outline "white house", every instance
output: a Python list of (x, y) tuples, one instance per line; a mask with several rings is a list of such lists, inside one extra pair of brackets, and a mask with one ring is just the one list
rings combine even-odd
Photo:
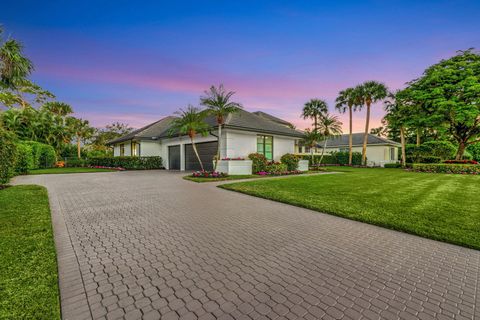
[[(209, 117), (205, 120), (212, 128), (206, 137), (198, 135), (195, 140), (199, 154), (206, 170), (212, 170), (214, 157), (217, 151), (218, 141), (220, 141), (220, 158), (246, 158), (251, 153), (257, 152), (263, 154), (270, 160), (279, 161), (281, 156), (287, 153), (295, 153), (299, 142), (302, 138), (302, 132), (294, 129), (290, 123), (262, 112), (249, 112), (242, 110), (228, 116), (222, 129), (222, 137), (217, 138), (217, 126), (213, 117)], [(114, 156), (162, 156), (166, 169), (179, 170), (199, 170), (200, 166), (192, 148), (191, 142), (188, 136), (171, 136), (170, 131), (170, 126), (175, 117), (169, 116), (110, 142), (114, 149)]]
[[(398, 149), (401, 145), (394, 141), (371, 134), (369, 133), (367, 143), (367, 150), (366, 154), (367, 158), (367, 164), (373, 166), (382, 166), (386, 163), (393, 163), (398, 162)], [(344, 151), (348, 152), (349, 148), (349, 134), (344, 134), (339, 136), (334, 137), (327, 140), (327, 146), (325, 150), (326, 153)], [(352, 146), (353, 152), (362, 152), (364, 133), (353, 133), (352, 138)], [(310, 148), (303, 146), (299, 146), (299, 154), (310, 154)], [(323, 147), (323, 142), (321, 142), (315, 150), (314, 154), (320, 154)]]

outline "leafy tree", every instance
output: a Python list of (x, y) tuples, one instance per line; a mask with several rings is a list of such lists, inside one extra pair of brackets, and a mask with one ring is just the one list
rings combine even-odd
[(15, 89), (17, 83), (25, 79), (30, 75), (34, 68), (32, 62), (23, 55), (23, 45), (15, 39), (6, 39), (2, 38), (3, 30), (0, 26), (0, 87), (6, 88)]
[(461, 159), (467, 147), (480, 141), (480, 55), (472, 49), (464, 51), (459, 51), (457, 55), (442, 61), (426, 69), (421, 77), (409, 83), (410, 98), (418, 104), (422, 110), (422, 120), (428, 123), (429, 127), (446, 126), (448, 131), (458, 144), (456, 159)]
[(67, 122), (72, 130), (74, 131), (77, 147), (77, 156), (80, 160), (81, 156), (81, 144), (84, 143), (88, 139), (92, 137), (95, 131), (95, 129), (89, 125), (89, 121), (87, 120), (79, 119), (71, 117), (72, 118), (69, 118)]
[(319, 123), (318, 132), (321, 136), (324, 141), (324, 143), (320, 159), (320, 163), (322, 163), (323, 158), (327, 143), (327, 141), (330, 137), (342, 134), (342, 127), (341, 129), (342, 124), (339, 120), (337, 116), (331, 115), (328, 113), (324, 113), (319, 119)]
[(23, 108), (30, 107), (35, 107), (55, 98), (53, 94), (27, 79), (16, 81), (15, 88), (3, 88), (0, 92), (0, 103), (8, 108), (15, 107)]
[(241, 104), (236, 102), (231, 101), (231, 97), (236, 93), (232, 91), (227, 92), (222, 84), (218, 88), (214, 86), (210, 87), (209, 91), (205, 91), (205, 96), (200, 97), (201, 105), (206, 106), (209, 114), (213, 115), (216, 119), (217, 124), (218, 128), (218, 144), (217, 155), (215, 159), (215, 166), (214, 171), (218, 170), (217, 169), (218, 161), (220, 157), (221, 143), (221, 130), (223, 126), (228, 115), (237, 112), (243, 108)]
[(360, 85), (355, 88), (357, 91), (360, 98), (360, 104), (366, 106), (367, 110), (364, 138), (362, 150), (362, 163), (366, 166), (366, 151), (368, 139), (371, 108), (372, 104), (383, 100), (387, 97), (388, 91), (385, 85), (381, 83), (374, 81), (367, 81)]
[(106, 152), (111, 149), (111, 147), (107, 147), (107, 143), (110, 141), (127, 134), (133, 131), (133, 128), (126, 124), (118, 122), (114, 122), (114, 123), (106, 125), (105, 127), (96, 129), (91, 141), (90, 148), (94, 151), (99, 151)]
[(175, 113), (179, 117), (172, 121), (170, 131), (170, 135), (178, 134), (181, 135), (188, 135), (191, 141), (193, 149), (198, 160), (200, 164), (201, 170), (204, 171), (204, 167), (197, 150), (194, 140), (198, 133), (206, 137), (210, 128), (208, 124), (204, 121), (208, 113), (190, 105), (185, 109), (181, 109)]
[(302, 110), (302, 115), (303, 119), (311, 119), (315, 122), (313, 124), (315, 132), (317, 129), (318, 131), (318, 121), (320, 116), (325, 113), (328, 112), (328, 108), (327, 104), (324, 100), (318, 99), (311, 99), (311, 100), (304, 104), (304, 106)]
[(353, 112), (358, 110), (358, 107), (360, 103), (360, 99), (359, 92), (353, 88), (347, 88), (347, 89), (340, 91), (338, 96), (336, 99), (336, 108), (339, 112), (344, 113), (348, 111), (349, 115), (349, 157), (348, 164), (352, 166), (353, 148), (352, 150), (353, 139), (352, 130), (353, 116)]
[(303, 135), (302, 143), (310, 149), (311, 160), (310, 164), (314, 164), (314, 149), (318, 144), (318, 143), (321, 139), (321, 135), (315, 130), (306, 129), (304, 132), (304, 137)]
[(73, 110), (71, 106), (67, 104), (62, 102), (52, 101), (53, 102), (48, 102), (43, 105), (42, 108), (44, 110), (51, 112), (51, 113), (61, 117), (65, 117), (73, 113)]

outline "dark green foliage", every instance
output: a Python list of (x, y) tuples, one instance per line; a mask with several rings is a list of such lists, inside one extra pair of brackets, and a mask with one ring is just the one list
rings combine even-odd
[(468, 146), (467, 149), (467, 150), (472, 156), (473, 160), (480, 161), (480, 143), (476, 143), (478, 144), (473, 144)]
[[(322, 164), (333, 164), (348, 165), (349, 153), (348, 151), (344, 152), (333, 152), (329, 154), (324, 155), (322, 160)], [(352, 152), (352, 165), (361, 165), (362, 158), (362, 154), (359, 152)], [(309, 160), (309, 165), (312, 166), (312, 160), (310, 155), (303, 155), (300, 157), (304, 160)], [(319, 162), (321, 155), (314, 155), (313, 164), (315, 164)]]
[(274, 162), (267, 164), (267, 165), (264, 171), (269, 173), (272, 174), (279, 174), (288, 171), (287, 166), (287, 165), (283, 163)]
[(284, 164), (287, 166), (287, 170), (289, 171), (293, 171), (298, 169), (298, 165), (300, 158), (297, 156), (293, 154), (287, 153), (282, 156), (280, 160), (282, 161), (280, 162)]
[(248, 157), (251, 161), (252, 159), (252, 172), (255, 173), (259, 172), (267, 170), (266, 169), (267, 164), (267, 160), (266, 158), (263, 154), (257, 153), (251, 153), (253, 154), (249, 154)]
[(90, 166), (101, 166), (117, 168), (118, 167), (130, 170), (156, 169), (162, 169), (163, 167), (162, 158), (158, 156), (146, 157), (130, 157), (127, 156), (123, 157), (95, 157), (87, 159)]
[(34, 162), (33, 155), (33, 150), (31, 146), (27, 144), (23, 143), (19, 143), (16, 145), (17, 149), (17, 160), (15, 166), (15, 172), (19, 174), (25, 174), (29, 171), (27, 170), (35, 169), (33, 166)]
[[(76, 158), (78, 157), (77, 146), (73, 144), (65, 144), (62, 148), (59, 154), (59, 160), (63, 160), (65, 158)], [(87, 156), (87, 155), (84, 148), (82, 148), (81, 151), (81, 156), (82, 158)]]
[(401, 168), (401, 164), (399, 163), (386, 163), (385, 165), (384, 163), (384, 168)]
[(468, 150), (466, 151), (465, 151), (462, 157), (463, 160), (474, 160), (473, 157), (473, 156)]
[(475, 165), (453, 164), (413, 164), (413, 170), (419, 172), (439, 173), (460, 174), (467, 174), (480, 175), (480, 165)]
[(33, 156), (33, 165), (32, 169), (43, 168), (50, 168), (54, 166), (56, 160), (56, 156), (55, 151), (53, 147), (39, 142), (33, 141), (24, 141), (22, 143), (31, 147)]
[(0, 184), (4, 184), (7, 183), (14, 173), (14, 168), (17, 158), (17, 150), (16, 146), (13, 141), (14, 138), (13, 135), (0, 127)]
[(440, 163), (441, 161), (451, 159), (455, 156), (456, 148), (451, 142), (447, 141), (431, 141), (423, 143), (419, 146), (412, 144), (406, 144), (406, 152), (407, 162), (418, 163)]
[(67, 159), (65, 162), (65, 167), (87, 167), (89, 163), (88, 162), (86, 159)]

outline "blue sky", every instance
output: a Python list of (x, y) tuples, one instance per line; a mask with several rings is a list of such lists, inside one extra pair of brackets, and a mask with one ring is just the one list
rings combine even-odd
[[(145, 2), (117, 1), (113, 2), (17, 1), (2, 6), (0, 20), (8, 34), (24, 43), (28, 56), (35, 62), (36, 70), (32, 77), (37, 83), (55, 93), (60, 100), (71, 104), (79, 115), (98, 126), (115, 121), (126, 122), (136, 127), (152, 122), (190, 103), (197, 104), (199, 95), (212, 84), (224, 83), (227, 88), (237, 92), (236, 97), (249, 111), (262, 110), (292, 121), (301, 129), (311, 124), (299, 118), (303, 103), (312, 98), (322, 98), (328, 101), (333, 112), (333, 102), (339, 90), (367, 80), (382, 81), (392, 89), (400, 88), (407, 81), (419, 76), (426, 67), (454, 54), (457, 49), (480, 48), (480, 1), (263, 1)], [(378, 125), (383, 114), (382, 106), (378, 105), (373, 115), (373, 126)], [(364, 111), (355, 115), (355, 129), (360, 132), (364, 121)]]

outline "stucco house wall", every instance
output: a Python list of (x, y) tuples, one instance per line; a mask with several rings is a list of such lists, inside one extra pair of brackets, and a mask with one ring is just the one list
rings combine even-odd
[[(382, 145), (367, 145), (367, 163), (376, 166), (381, 166), (386, 163), (393, 163), (398, 162), (398, 148), (394, 146)], [(343, 148), (334, 147), (336, 148), (326, 148), (324, 152), (328, 153), (342, 151), (348, 151), (348, 146), (347, 148), (341, 147)], [(362, 146), (353, 146), (352, 148), (353, 152), (362, 152)], [(318, 147), (318, 153), (317, 154), (321, 153), (322, 149)], [(391, 151), (393, 148), (393, 158), (392, 156)]]

